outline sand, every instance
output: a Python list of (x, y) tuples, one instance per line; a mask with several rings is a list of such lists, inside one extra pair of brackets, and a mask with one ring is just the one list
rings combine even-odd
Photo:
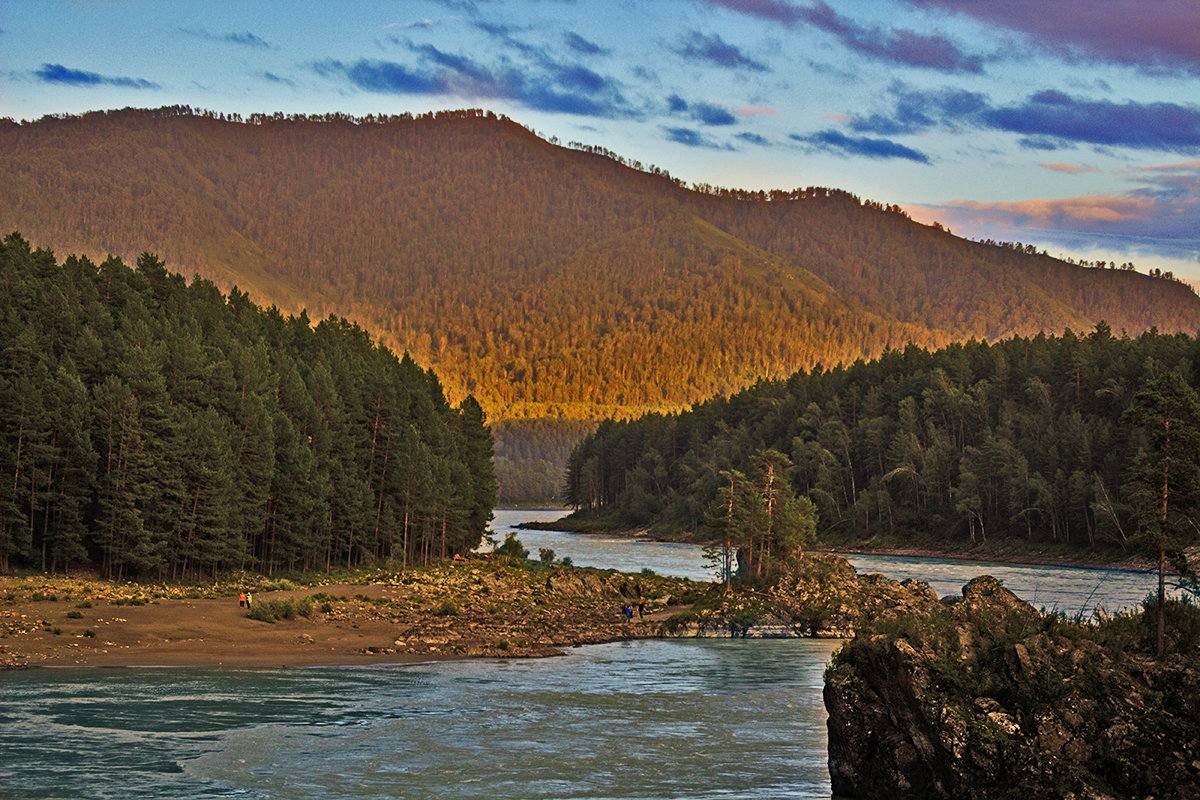
[[(619, 611), (625, 601), (615, 588), (622, 580), (643, 586), (649, 600), (688, 582), (662, 578), (660, 588), (641, 578), (600, 575), (571, 590), (551, 589), (545, 572), (502, 567), (490, 562), (472, 560), (394, 579), (254, 593), (255, 603), (284, 598), (316, 598), (311, 615), (268, 623), (249, 618), (234, 589), (219, 597), (188, 597), (186, 588), (143, 587), (44, 577), (0, 578), (0, 667), (92, 667), (180, 666), (201, 667), (281, 667), (399, 663), (474, 657), (525, 657), (554, 655), (573, 645), (658, 636), (660, 622), (684, 606), (670, 606), (662, 599), (653, 600), (645, 618), (627, 622)], [(124, 604), (122, 597), (156, 595), (144, 605)], [(558, 575), (590, 574), (580, 569)]]

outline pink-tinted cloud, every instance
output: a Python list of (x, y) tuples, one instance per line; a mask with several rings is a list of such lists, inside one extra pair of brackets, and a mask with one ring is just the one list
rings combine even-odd
[(1082, 251), (1111, 249), (1190, 262), (1200, 261), (1200, 162), (1191, 161), (1144, 168), (1125, 173), (1136, 186), (1123, 194), (999, 202), (960, 200), (941, 205), (914, 206), (906, 210), (916, 219), (928, 223), (937, 221), (970, 238), (1009, 241), (1041, 241)]
[(1194, 0), (1009, 0), (907, 0), (915, 6), (969, 15), (987, 23), (1024, 33), (1043, 49), (1069, 59), (1103, 61), (1137, 67), (1152, 72), (1177, 71), (1200, 72), (1200, 2)]
[(778, 113), (777, 109), (766, 106), (747, 106), (735, 110), (734, 114), (739, 117), (747, 118), (762, 115), (774, 115)]
[(1095, 168), (1072, 164), (1064, 163), (1045, 163), (1038, 165), (1042, 168), (1051, 171), (1070, 174), (1091, 173), (1097, 173), (1102, 171)]

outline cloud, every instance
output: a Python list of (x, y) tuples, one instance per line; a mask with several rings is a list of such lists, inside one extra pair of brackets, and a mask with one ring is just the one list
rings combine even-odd
[(664, 127), (663, 130), (666, 136), (667, 140), (690, 147), (712, 149), (730, 149), (727, 145), (723, 145), (712, 138), (690, 128), (676, 127)]
[(1051, 171), (1069, 174), (1092, 173), (1097, 173), (1101, 172), (1099, 169), (1078, 165), (1063, 163), (1045, 163), (1038, 165), (1042, 168)]
[(584, 38), (578, 34), (573, 32), (569, 32), (564, 35), (564, 40), (567, 46), (572, 50), (583, 55), (593, 56), (602, 55), (607, 55), (610, 51)]
[(767, 66), (746, 56), (735, 46), (727, 43), (718, 35), (707, 36), (697, 31), (693, 31), (684, 36), (674, 52), (691, 61), (704, 63), (730, 69), (746, 69), (758, 72), (770, 71)]
[(1154, 103), (1091, 101), (1070, 96), (1056, 90), (1045, 90), (1030, 96), (1024, 103), (993, 108), (983, 114), (984, 123), (996, 129), (1033, 136), (1043, 136), (1062, 141), (1130, 147), (1140, 149), (1192, 152), (1200, 147), (1200, 107), (1161, 102)]
[(291, 79), (280, 76), (268, 71), (265, 71), (258, 74), (264, 79), (270, 82), (288, 86), (295, 87), (296, 83)]
[(910, 4), (922, 8), (968, 15), (987, 24), (1023, 33), (1041, 49), (1071, 61), (1108, 62), (1132, 67), (1152, 73), (1173, 72), (1200, 73), (1200, 4), (1193, 0), (1155, 0), (1150, 4), (1133, 0), (1058, 0), (1048, 3), (1043, 0), (907, 0)]
[(722, 126), (733, 125), (737, 123), (737, 118), (723, 107), (705, 102), (689, 103), (677, 95), (672, 95), (666, 99), (669, 112), (677, 114), (685, 114), (694, 120), (708, 126)]
[(107, 76), (92, 72), (68, 68), (60, 64), (43, 64), (39, 69), (34, 71), (34, 75), (43, 82), (80, 87), (108, 86), (137, 89), (160, 89), (159, 84), (138, 78), (119, 76)]
[(179, 28), (179, 32), (208, 41), (264, 49), (270, 49), (269, 43), (260, 37), (250, 32), (237, 33), (217, 34), (201, 29)]
[(774, 0), (703, 0), (709, 4), (739, 13), (789, 25), (806, 24), (831, 34), (850, 50), (887, 63), (950, 73), (983, 73), (983, 58), (967, 53), (944, 36), (901, 28), (861, 25), (838, 13), (822, 0), (815, 0), (807, 5), (794, 5)]
[(513, 101), (531, 109), (595, 117), (629, 117), (635, 115), (613, 80), (579, 64), (554, 62), (546, 59), (528, 69), (518, 69), (505, 60), (497, 66), (491, 66), (462, 55), (446, 52), (429, 45), (412, 45), (410, 48), (418, 60), (413, 64), (371, 59), (360, 59), (350, 63), (334, 60), (315, 63), (311, 68), (318, 74), (329, 79), (343, 79), (360, 90), (388, 94), (411, 95), (446, 95), (469, 99), (500, 99)]
[(407, 30), (428, 29), (433, 27), (435, 23), (432, 19), (426, 18), (413, 22), (407, 23), (394, 22), (384, 26), (387, 29), (395, 29), (397, 28)]
[(848, 136), (836, 130), (829, 129), (812, 134), (806, 135), (793, 134), (788, 138), (819, 150), (836, 153), (846, 156), (859, 156), (880, 159), (888, 159), (897, 158), (927, 164), (931, 163), (929, 157), (920, 152), (890, 140)]
[(909, 210), (915, 218), (926, 221), (939, 220), (961, 233), (1006, 241), (1027, 241), (1031, 238), (1039, 238), (1077, 249), (1113, 248), (1119, 251), (1135, 251), (1171, 258), (1200, 262), (1200, 160), (1131, 170), (1125, 175), (1134, 186), (1124, 193), (989, 203), (960, 200), (937, 206), (916, 206)]
[(1195, 152), (1200, 146), (1200, 107), (1163, 102), (1142, 103), (1131, 101), (1120, 103), (1076, 97), (1057, 90), (1039, 91), (1016, 103), (995, 105), (984, 95), (957, 89), (917, 91), (896, 83), (889, 91), (895, 105), (890, 112), (852, 117), (850, 125), (855, 132), (890, 136), (922, 132), (938, 126), (954, 129), (966, 127), (1020, 134), (1019, 145), (1027, 149), (1050, 151), (1081, 144), (1179, 152)]
[(736, 138), (747, 143), (759, 146), (768, 146), (772, 143), (768, 139), (760, 135), (748, 132), (743, 132), (735, 135)]
[(774, 115), (778, 113), (777, 109), (765, 106), (747, 106), (735, 110), (734, 114), (739, 117), (748, 118), (760, 115)]

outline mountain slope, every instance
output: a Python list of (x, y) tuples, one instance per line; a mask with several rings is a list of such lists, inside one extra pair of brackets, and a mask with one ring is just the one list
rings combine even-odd
[(822, 189), (767, 193), (691, 192), (657, 170), (634, 169), (606, 155), (558, 147), (505, 119), (475, 111), (380, 119), (256, 117), (244, 123), (177, 108), (105, 112), (26, 123), (0, 122), (0, 230), (19, 230), (35, 244), (100, 258), (110, 253), (133, 260), (130, 243), (161, 255), (172, 268), (240, 288), (286, 312), (344, 315), (440, 373), (452, 398), (474, 393), (494, 419), (595, 418), (674, 409), (799, 369), (874, 356), (910, 342), (932, 347), (957, 339), (1089, 328), (1103, 317), (1117, 330), (1194, 331), (1200, 323), (1200, 299), (1183, 284), (1123, 271), (1087, 269), (1009, 248), (967, 242), (845, 193)]

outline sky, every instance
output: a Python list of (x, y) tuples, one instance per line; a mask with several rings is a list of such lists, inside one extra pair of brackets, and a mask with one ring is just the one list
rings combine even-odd
[(1053, 255), (1136, 264), (1200, 283), (1200, 0), (496, 0), (323, 0), (4, 0), (0, 5), (0, 115), (22, 120), (103, 109), (184, 105), (221, 112), (390, 114), (479, 107), (503, 114), (549, 138), (592, 145), (667, 171), (684, 182), (753, 190), (827, 186), (905, 208), (916, 220), (941, 223), (962, 237), (1032, 244)]

